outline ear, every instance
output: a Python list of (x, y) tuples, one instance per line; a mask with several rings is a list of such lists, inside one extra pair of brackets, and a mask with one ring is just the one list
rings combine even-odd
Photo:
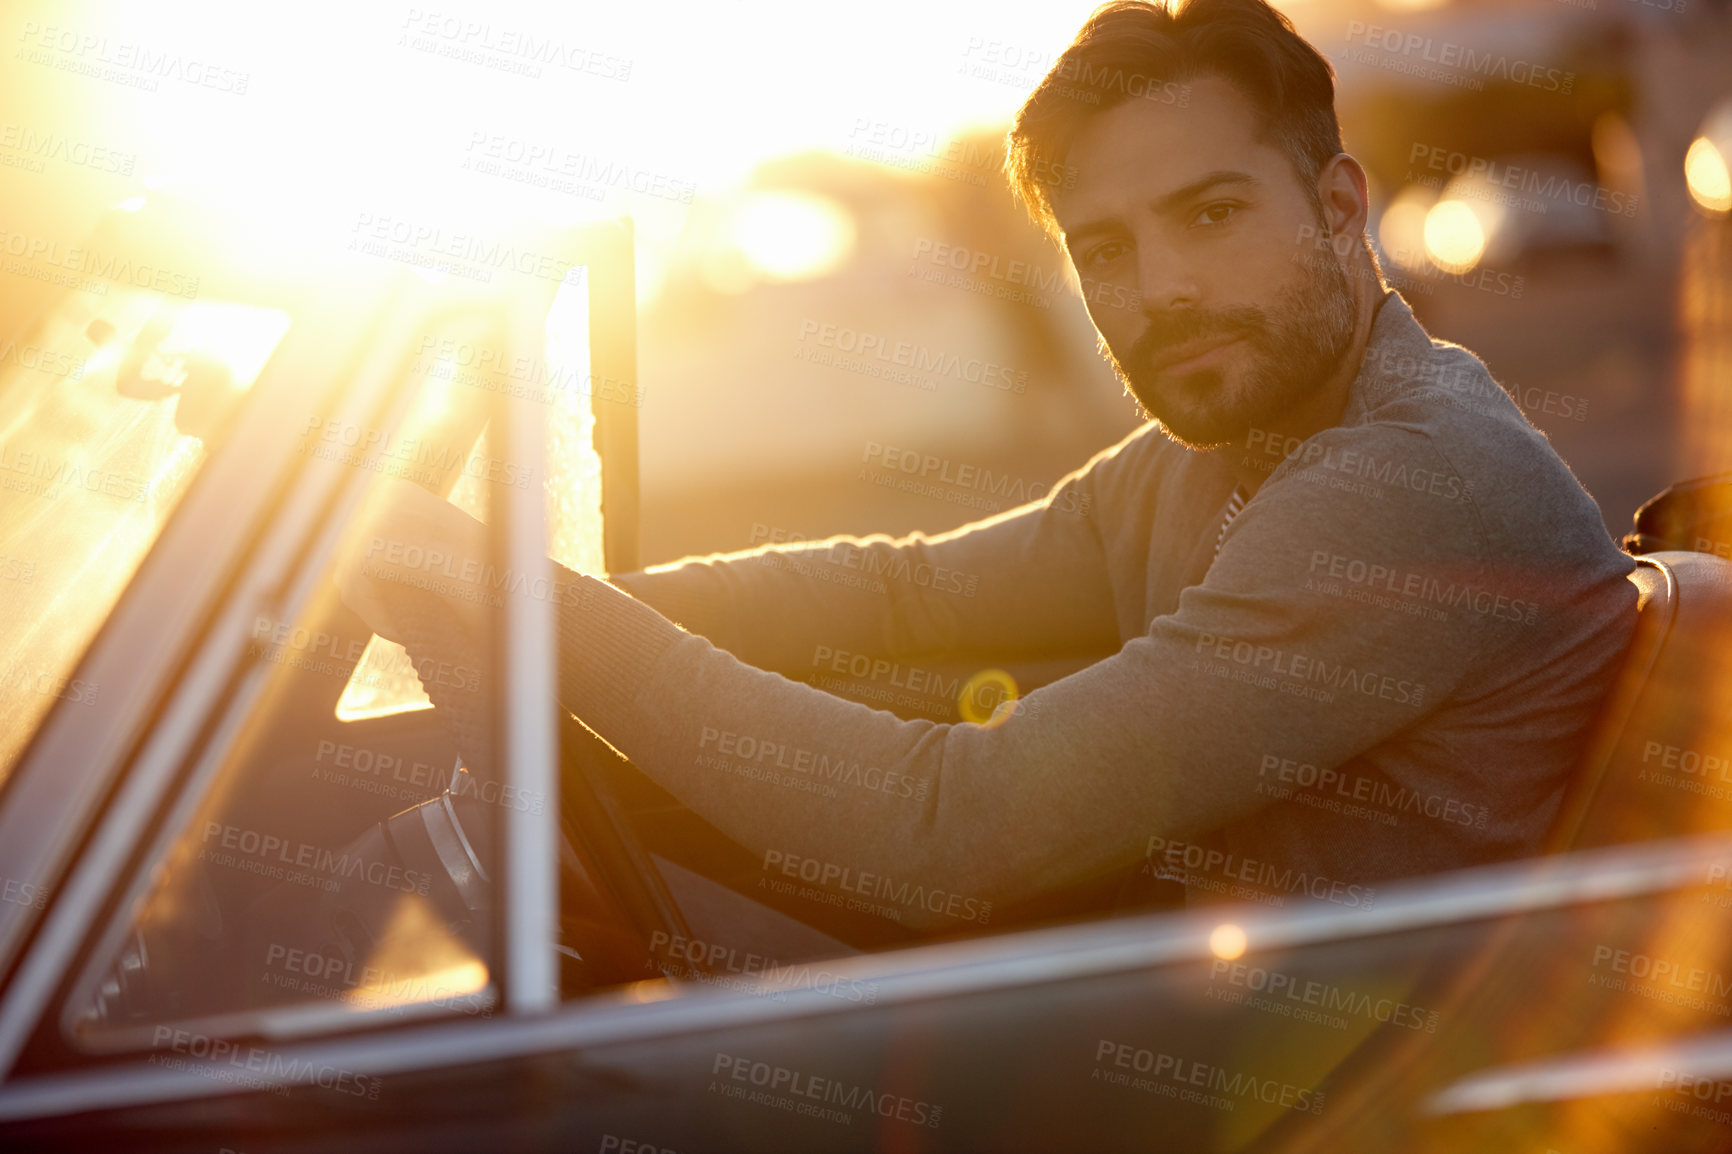
[(1366, 228), (1369, 216), (1369, 197), (1367, 177), (1361, 165), (1347, 153), (1338, 153), (1323, 166), (1318, 177), (1318, 194), (1324, 222), (1331, 235), (1358, 238)]

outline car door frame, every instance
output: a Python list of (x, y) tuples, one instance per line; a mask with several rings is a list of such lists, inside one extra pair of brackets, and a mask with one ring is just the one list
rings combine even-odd
[[(877, 994), (869, 1005), (837, 998), (824, 989), (735, 986), (654, 982), (598, 993), (544, 1013), (414, 1023), (318, 1037), (275, 1048), (292, 1069), (341, 1068), (384, 1076), (644, 1043), (793, 1021), (819, 1028), (853, 1014), (886, 1014), (942, 999), (1032, 989), (1214, 959), (1214, 931), (1229, 917), (1256, 950), (1282, 950), (1339, 943), (1673, 891), (1700, 885), (1710, 866), (1732, 861), (1732, 835), (1708, 835), (1457, 871), (1391, 885), (1373, 910), (1348, 910), (1321, 904), (1284, 909), (1230, 906), (1011, 932), (1005, 935), (920, 945), (826, 964), (835, 983), (870, 983)], [(219, 1061), (151, 1065), (136, 1059), (0, 1081), (0, 1124), (260, 1091), (261, 1085), (291, 1085), (308, 1079), (263, 1077), (250, 1087), (223, 1081)], [(1724, 1045), (1732, 1056), (1732, 1031)]]
[[(101, 919), (173, 796), (198, 792), (216, 761), (192, 752), (210, 740), (218, 712), (236, 713), (261, 687), (264, 671), (244, 668), (250, 622), (304, 603), (327, 562), (336, 536), (318, 526), (343, 523), (358, 505), (369, 475), (309, 459), (303, 417), (324, 412), (345, 427), (388, 428), (409, 400), (405, 356), (446, 318), (494, 308), (509, 345), (539, 363), (541, 315), (556, 292), (546, 284), (509, 295), (443, 287), (434, 279), (352, 263), (343, 270), (358, 281), (344, 293), (260, 291), (274, 305), (292, 307), (291, 341), (271, 360), (227, 440), (206, 464), (79, 663), (79, 671), (111, 691), (97, 721), (52, 710), (0, 793), (0, 837), (13, 852), (0, 866), (50, 898), (38, 909), (8, 903), (0, 919), (0, 1078), (9, 1073), (34, 1029), (35, 1012)], [(607, 564), (635, 564), (637, 545), (635, 306), (629, 219), (578, 228), (560, 237), (561, 256), (585, 269), (592, 346), (585, 379), (559, 374), (550, 386), (588, 395), (602, 467)], [(556, 998), (557, 816), (550, 806), (537, 815), (506, 807), (497, 816), (509, 829), (506, 955), (500, 986), (519, 1011), (545, 1011)], [(503, 618), (512, 660), (501, 663), (502, 760), (527, 796), (557, 796), (557, 732), (550, 707), (527, 687), (548, 684), (553, 668), (551, 605), (531, 598), (508, 598)], [(540, 486), (507, 489), (496, 565), (532, 576), (547, 565)], [(538, 477), (549, 401), (517, 403), (504, 386), (489, 388), (499, 436)], [(242, 528), (213, 536), (211, 526)]]

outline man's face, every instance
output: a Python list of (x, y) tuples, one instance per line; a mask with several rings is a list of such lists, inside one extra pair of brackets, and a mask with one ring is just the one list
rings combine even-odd
[(1330, 248), (1313, 244), (1323, 222), (1286, 154), (1257, 137), (1255, 108), (1227, 80), (1207, 75), (1193, 82), (1188, 107), (1135, 98), (1086, 120), (1066, 160), (1077, 169), (1076, 185), (1055, 197), (1054, 209), (1110, 360), (1128, 389), (1172, 437), (1197, 449), (1228, 444), (1267, 424), (1319, 389), (1340, 365), (1354, 335), (1355, 307), (1347, 277)]

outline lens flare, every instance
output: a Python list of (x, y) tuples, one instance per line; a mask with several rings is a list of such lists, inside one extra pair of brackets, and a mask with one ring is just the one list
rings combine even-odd
[(958, 698), (959, 713), (964, 721), (990, 728), (1003, 724), (1014, 711), (1018, 695), (1017, 683), (1011, 674), (1001, 669), (989, 668), (975, 673), (963, 686)]
[(1243, 929), (1232, 923), (1219, 925), (1211, 932), (1209, 940), (1210, 950), (1217, 958), (1227, 961), (1235, 960), (1244, 954), (1248, 945), (1247, 936)]

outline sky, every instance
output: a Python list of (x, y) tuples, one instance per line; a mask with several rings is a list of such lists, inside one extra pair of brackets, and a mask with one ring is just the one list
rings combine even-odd
[[(628, 214), (635, 218), (649, 291), (694, 202), (728, 197), (765, 159), (809, 149), (932, 149), (972, 126), (1000, 130), (1094, 7), (1094, 0), (1013, 3), (895, 0), (867, 5), (763, 0), (639, 3), (360, 4), (328, 0), (264, 9), (224, 2), (129, 5), (107, 0), (22, 4), (11, 12), (11, 40), (36, 53), (33, 66), (13, 67), (27, 103), (50, 108), (71, 127), (137, 151), (136, 192), (171, 189), (247, 210), (317, 240), (339, 234), (360, 212), (439, 221), (520, 216), (559, 225)], [(607, 168), (654, 193), (538, 188), (531, 180)], [(101, 68), (119, 78), (95, 83), (77, 71)], [(1319, 10), (1325, 0), (1304, 0), (1295, 11)]]

